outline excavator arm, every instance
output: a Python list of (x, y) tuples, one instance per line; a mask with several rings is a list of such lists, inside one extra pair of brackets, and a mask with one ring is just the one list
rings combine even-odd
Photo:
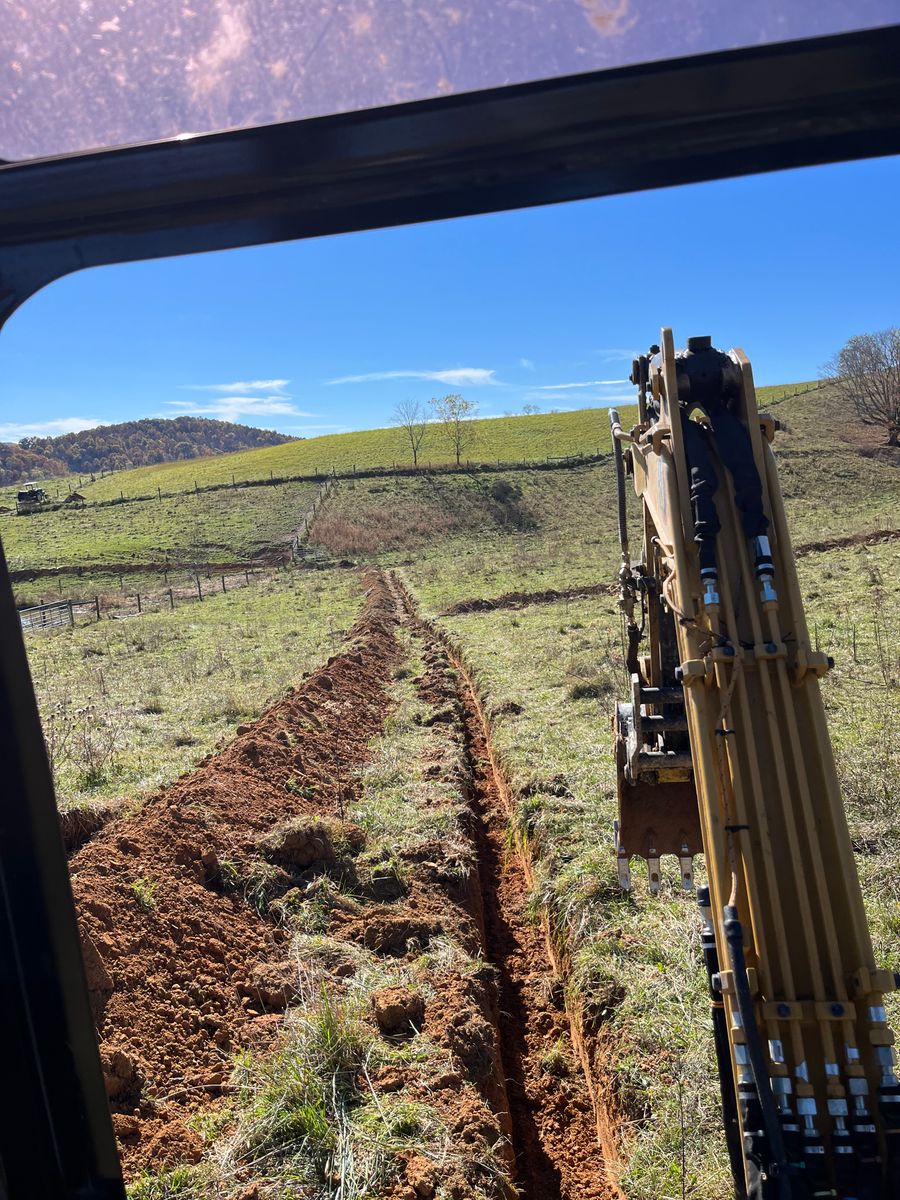
[[(632, 858), (647, 859), (651, 893), (660, 890), (660, 856), (676, 855), (684, 888), (693, 886), (692, 857), (702, 849), (708, 886), (699, 889), (725, 1120), (737, 1196), (751, 1200), (829, 1198), (872, 1200), (900, 1196), (900, 1096), (882, 995), (898, 981), (875, 963), (818, 682), (832, 665), (810, 642), (771, 441), (776, 423), (758, 414), (750, 362), (739, 349), (722, 356), (731, 384), (727, 410), (741, 422), (761, 486), (769, 542), (754, 554), (736, 498), (733, 477), (716, 448), (716, 397), (712, 395), (709, 457), (717, 479), (715, 568), (701, 571), (685, 437), (685, 352), (676, 353), (671, 330), (665, 328), (653, 355), (636, 360), (632, 379), (639, 388), (639, 423), (628, 432), (611, 412), (618, 483), (622, 552), (620, 604), (627, 618), (631, 695), (615, 712), (619, 812), (615, 837), (620, 883), (630, 887)], [(625, 474), (631, 474), (642, 509), (642, 556), (631, 562), (625, 517)]]

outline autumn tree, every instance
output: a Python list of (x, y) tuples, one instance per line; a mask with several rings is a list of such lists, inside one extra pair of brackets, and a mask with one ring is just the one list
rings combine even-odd
[(413, 459), (413, 467), (417, 466), (419, 453), (426, 437), (428, 426), (428, 415), (425, 406), (418, 401), (409, 399), (398, 402), (394, 410), (394, 422), (404, 433), (409, 443)]
[(462, 453), (478, 440), (474, 420), (477, 410), (477, 403), (457, 394), (450, 394), (438, 399), (432, 399), (431, 407), (441, 433), (449, 444), (455, 456), (456, 465), (460, 464)]
[(850, 338), (845, 345), (824, 367), (825, 376), (833, 382), (842, 398), (852, 404), (862, 424), (884, 427), (888, 445), (895, 446), (900, 445), (900, 327), (892, 327), (878, 332), (858, 335)]

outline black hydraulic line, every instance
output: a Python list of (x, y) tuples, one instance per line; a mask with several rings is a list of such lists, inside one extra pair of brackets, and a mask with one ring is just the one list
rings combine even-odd
[(619, 439), (616, 435), (616, 429), (621, 427), (620, 417), (617, 410), (611, 408), (609, 416), (612, 438), (613, 455), (615, 466), (617, 493), (617, 505), (618, 531), (623, 564), (630, 565), (626, 507), (624, 466), (622, 449)]
[(609, 414), (613, 452), (616, 473), (618, 529), (621, 552), (621, 564), (618, 577), (621, 588), (620, 596), (626, 619), (628, 646), (626, 654), (626, 664), (629, 674), (640, 674), (638, 650), (643, 634), (643, 623), (640, 627), (634, 622), (633, 609), (636, 579), (631, 565), (627, 523), (624, 465), (622, 447), (616, 432), (622, 430), (618, 411), (612, 408)]
[(747, 1200), (744, 1160), (732, 1062), (729, 1044), (726, 1015), (720, 991), (715, 982), (719, 972), (719, 962), (710, 908), (710, 891), (708, 887), (698, 887), (697, 900), (703, 921), (701, 936), (701, 946), (708, 980), (714, 1041), (720, 1087), (724, 1131), (734, 1185), (735, 1200)]
[(757, 1093), (756, 1100), (769, 1151), (769, 1162), (765, 1164), (767, 1173), (775, 1184), (777, 1200), (791, 1200), (793, 1191), (787, 1169), (787, 1159), (782, 1130), (766, 1066), (750, 990), (743, 945), (743, 932), (737, 908), (731, 905), (725, 905), (723, 927), (728, 949), (736, 1002), (746, 1040), (750, 1066)]

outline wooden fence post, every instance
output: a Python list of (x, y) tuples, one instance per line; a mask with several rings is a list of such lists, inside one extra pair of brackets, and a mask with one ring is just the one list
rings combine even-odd
[(72, 600), (68, 600), (67, 604), (69, 623), (70, 627), (74, 627), (75, 621), (74, 622), (73, 604)]
[(101, 612), (99, 595), (95, 595), (95, 602), (96, 618), (99, 622), (101, 618)]
[(174, 599), (173, 590), (171, 587), (168, 589), (168, 593), (170, 604), (170, 610), (174, 611), (175, 606)]
[(245, 568), (245, 577), (246, 583), (248, 586), (250, 581), (249, 574), (249, 570)]
[(161, 487), (158, 484), (157, 490), (159, 503), (162, 500)]
[(225, 576), (223, 573), (221, 576), (222, 587), (223, 595), (226, 591), (226, 587)]
[(202, 601), (203, 597), (200, 579), (199, 573), (197, 573), (195, 577), (198, 596), (198, 599)]
[(139, 615), (142, 611), (141, 600), (140, 592), (136, 593), (137, 611)]

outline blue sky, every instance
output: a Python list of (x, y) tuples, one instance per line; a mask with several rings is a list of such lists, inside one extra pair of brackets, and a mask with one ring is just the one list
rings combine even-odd
[(632, 395), (626, 382), (631, 356), (657, 338), (660, 324), (673, 324), (677, 341), (695, 333), (711, 333), (719, 346), (742, 345), (752, 359), (758, 384), (815, 378), (822, 363), (852, 334), (900, 323), (898, 221), (900, 158), (816, 168), (447, 222), (82, 272), (46, 288), (13, 316), (0, 338), (0, 441), (146, 416), (209, 415), (307, 436), (389, 424), (396, 401), (463, 392), (488, 417), (536, 405), (543, 411), (613, 403)]

